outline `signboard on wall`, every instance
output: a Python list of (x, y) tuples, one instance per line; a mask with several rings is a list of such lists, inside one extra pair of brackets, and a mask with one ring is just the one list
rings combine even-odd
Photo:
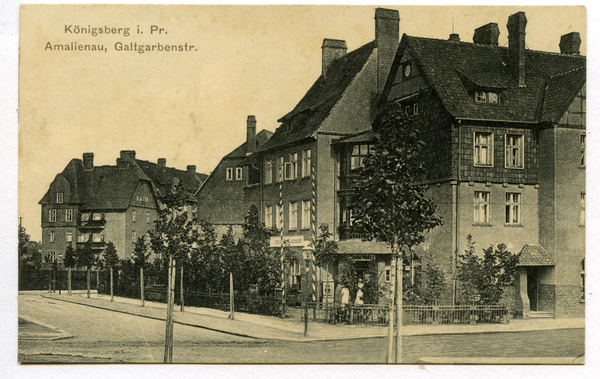
[[(283, 241), (287, 246), (298, 247), (303, 247), (309, 242), (304, 240), (304, 236), (303, 235), (299, 235), (297, 236), (287, 236), (283, 237)], [(281, 237), (270, 237), (270, 247), (279, 247), (282, 245), (282, 241)]]

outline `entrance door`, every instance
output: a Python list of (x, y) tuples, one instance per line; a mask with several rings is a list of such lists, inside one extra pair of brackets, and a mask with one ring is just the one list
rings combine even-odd
[(527, 274), (527, 292), (530, 303), (530, 311), (538, 311), (538, 285), (537, 270), (534, 268), (529, 268)]

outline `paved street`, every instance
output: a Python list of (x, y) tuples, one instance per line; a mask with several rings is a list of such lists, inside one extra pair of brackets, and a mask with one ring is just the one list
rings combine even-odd
[[(63, 302), (36, 296), (19, 296), (19, 315), (24, 319), (20, 326), (20, 331), (34, 330), (48, 337), (40, 339), (20, 339), (19, 344), (19, 362), (72, 362), (76, 363), (162, 362), (165, 325), (163, 321)], [(370, 338), (357, 340), (319, 341), (305, 342), (262, 340), (234, 336), (190, 326), (175, 324), (174, 361), (194, 363), (383, 363), (385, 358), (386, 338)], [(576, 357), (584, 353), (584, 329), (534, 331), (494, 333), (417, 335), (404, 337), (405, 363), (417, 363), (421, 358), (500, 357)], [(51, 339), (53, 332), (61, 336), (70, 338)]]

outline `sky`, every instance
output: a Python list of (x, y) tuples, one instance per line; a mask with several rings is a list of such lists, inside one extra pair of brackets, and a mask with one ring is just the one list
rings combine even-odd
[[(21, 9), (20, 30), (19, 125), (19, 186), (18, 215), (33, 240), (41, 240), (40, 201), (54, 178), (74, 158), (81, 158), (84, 152), (94, 152), (94, 165), (114, 165), (121, 150), (136, 150), (136, 158), (153, 162), (166, 157), (168, 166), (184, 170), (188, 164), (197, 165), (197, 172), (210, 173), (222, 157), (245, 141), (246, 117), (251, 114), (257, 117), (257, 129), (276, 130), (278, 118), (290, 112), (321, 73), (321, 46), (324, 38), (344, 39), (350, 52), (374, 39), (374, 6), (233, 6), (51, 5), (28, 5)], [(524, 10), (528, 19), (526, 42), (529, 49), (559, 52), (559, 36), (576, 30), (582, 34), (582, 54), (586, 54), (586, 23), (584, 7), (387, 6), (400, 12), (400, 34), (447, 39), (450, 33), (458, 33), (462, 41), (471, 42), (474, 28), (496, 21), (500, 29), (499, 45), (507, 45), (506, 23), (509, 15)], [(148, 52), (116, 51), (116, 44), (133, 44), (194, 45), (193, 50), (180, 52)], [(69, 43), (103, 45), (107, 52), (57, 51), (46, 46)], [(129, 36), (124, 33), (94, 36), (74, 32), (77, 27), (129, 28)], [(150, 30), (152, 25), (163, 28), (164, 32)]]

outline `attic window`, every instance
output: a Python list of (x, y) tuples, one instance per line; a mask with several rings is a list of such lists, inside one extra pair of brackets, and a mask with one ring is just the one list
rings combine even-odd
[(490, 92), (478, 91), (475, 94), (475, 101), (479, 103), (498, 103), (498, 93), (494, 92)]
[(63, 199), (64, 199), (63, 193), (57, 193), (56, 196), (56, 203), (60, 204), (63, 203)]

